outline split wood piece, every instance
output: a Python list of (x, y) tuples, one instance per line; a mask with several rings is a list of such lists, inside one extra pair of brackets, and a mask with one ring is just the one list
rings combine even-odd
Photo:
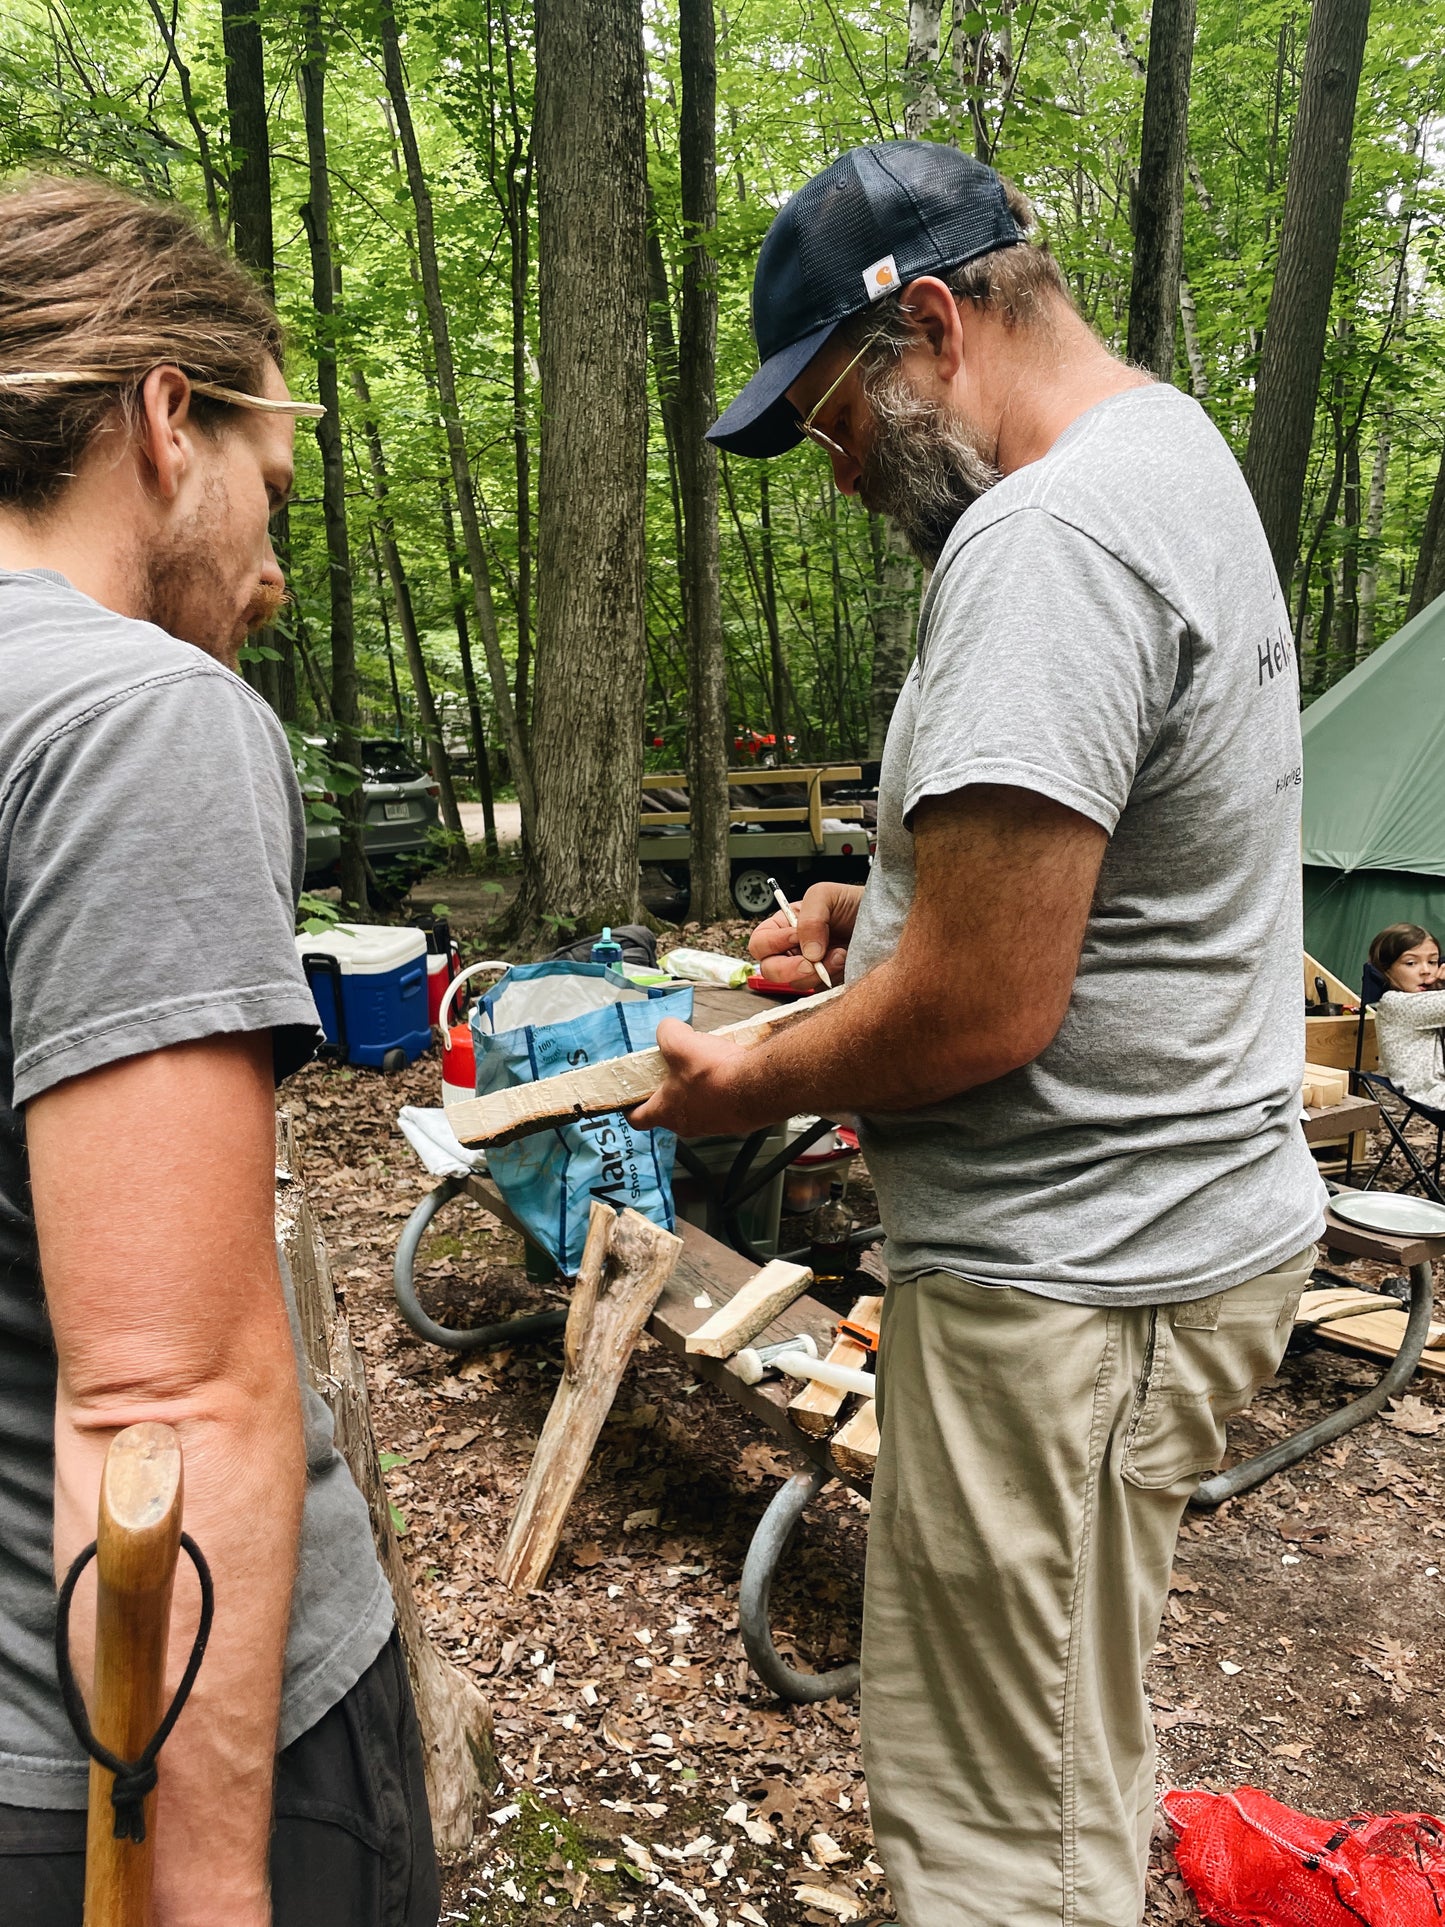
[(730, 1358), (763, 1332), (806, 1291), (813, 1278), (809, 1268), (781, 1260), (772, 1260), (685, 1340), (686, 1353), (717, 1359)]
[(1342, 1102), (1348, 1094), (1349, 1077), (1347, 1071), (1306, 1062), (1304, 1069), (1302, 1092), (1302, 1102), (1305, 1108), (1327, 1108)]
[[(665, 1079), (666, 1063), (660, 1051), (653, 1048), (566, 1072), (532, 1083), (509, 1087), (448, 1106), (448, 1124), (464, 1146), (501, 1146), (552, 1126), (628, 1108), (653, 1094)], [(842, 993), (842, 987), (769, 1011), (712, 1032), (744, 1048), (754, 1047)]]
[[(849, 1394), (813, 1380), (791, 1400), (788, 1410), (793, 1423), (801, 1430), (814, 1437), (826, 1437)], [(854, 1369), (865, 1369), (869, 1353), (861, 1342), (845, 1334), (839, 1334), (826, 1356), (828, 1362)], [(849, 1315), (851, 1322), (876, 1332), (880, 1324), (883, 1301), (882, 1296), (869, 1296), (856, 1301)]]
[(841, 1470), (854, 1477), (872, 1475), (875, 1469), (880, 1443), (876, 1399), (862, 1400), (857, 1410), (834, 1435), (831, 1444), (833, 1458)]
[(392, 1593), (399, 1636), (411, 1681), (422, 1742), (427, 1795), (435, 1844), (443, 1861), (464, 1856), (473, 1837), (478, 1802), (491, 1794), (498, 1778), (489, 1705), (473, 1680), (443, 1656), (425, 1632), (392, 1518), (371, 1417), (364, 1368), (332, 1284), (325, 1242), (306, 1195), (290, 1120), (278, 1122), (276, 1227), (294, 1283), (304, 1362), (312, 1385), (332, 1412), (335, 1441), (367, 1503), (376, 1550)]
[[(733, 1362), (686, 1354), (686, 1339), (708, 1319), (719, 1302), (726, 1302), (756, 1275), (755, 1267), (732, 1248), (709, 1237), (701, 1228), (679, 1219), (682, 1253), (648, 1321), (648, 1333), (674, 1355), (685, 1359), (692, 1373), (727, 1396), (754, 1420), (782, 1439), (789, 1449), (803, 1452), (817, 1464), (833, 1472), (825, 1441), (810, 1438), (793, 1427), (787, 1404), (795, 1386), (785, 1379), (770, 1376), (755, 1385), (744, 1381)], [(807, 1334), (823, 1353), (832, 1341), (835, 1318), (826, 1306), (805, 1293), (777, 1319), (769, 1334), (769, 1341)], [(466, 1182), (467, 1194), (515, 1229), (507, 1204), (490, 1179), (474, 1176)], [(732, 997), (744, 994), (723, 991), (720, 996)]]
[[(1314, 1330), (1317, 1336), (1340, 1348), (1391, 1359), (1397, 1355), (1404, 1340), (1407, 1318), (1405, 1309), (1382, 1308), (1380, 1297), (1374, 1294), (1337, 1289), (1304, 1292), (1295, 1326)], [(1417, 1368), (1445, 1377), (1445, 1321), (1434, 1320)]]
[(514, 1590), (533, 1590), (542, 1584), (556, 1551), (567, 1513), (585, 1475), (594, 1443), (608, 1415), (626, 1365), (682, 1250), (682, 1240), (629, 1209), (618, 1214), (594, 1201), (564, 1337), (564, 1374), (545, 1422), (498, 1567), (499, 1577)]
[[(135, 1760), (151, 1740), (165, 1710), (163, 1696), (172, 1593), (181, 1531), (183, 1486), (180, 1440), (169, 1426), (145, 1422), (120, 1431), (109, 1446), (102, 1476), (97, 1527), (94, 1683), (90, 1716), (95, 1738), (124, 1760)], [(84, 1927), (146, 1927), (150, 1921), (155, 1839), (155, 1792), (145, 1798), (145, 1841), (115, 1838), (114, 1775), (94, 1761), (90, 1764), (84, 1903)]]

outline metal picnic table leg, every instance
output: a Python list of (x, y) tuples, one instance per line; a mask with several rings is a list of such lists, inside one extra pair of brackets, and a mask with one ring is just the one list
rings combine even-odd
[(1411, 1291), (1406, 1328), (1401, 1346), (1375, 1386), (1360, 1397), (1332, 1411), (1319, 1421), (1238, 1465), (1201, 1482), (1189, 1503), (1192, 1509), (1211, 1510), (1227, 1500), (1257, 1487), (1270, 1477), (1378, 1413), (1390, 1399), (1399, 1394), (1412, 1378), (1428, 1339), (1433, 1308), (1433, 1267), (1427, 1259), (1410, 1267)]
[(860, 1669), (856, 1661), (824, 1673), (803, 1673), (787, 1665), (773, 1643), (769, 1620), (770, 1587), (781, 1557), (807, 1505), (833, 1478), (826, 1467), (816, 1466), (794, 1475), (778, 1490), (756, 1528), (744, 1562), (739, 1595), (739, 1623), (745, 1651), (755, 1674), (782, 1699), (795, 1704), (812, 1703), (835, 1697), (849, 1697), (859, 1689)]
[(505, 1343), (541, 1338), (561, 1330), (568, 1319), (565, 1309), (529, 1314), (466, 1331), (441, 1325), (422, 1309), (415, 1290), (414, 1267), (420, 1243), (437, 1212), (466, 1188), (467, 1179), (449, 1176), (431, 1192), (413, 1210), (402, 1231), (394, 1258), (393, 1275), (395, 1299), (406, 1323), (421, 1339), (456, 1352), (473, 1352)]

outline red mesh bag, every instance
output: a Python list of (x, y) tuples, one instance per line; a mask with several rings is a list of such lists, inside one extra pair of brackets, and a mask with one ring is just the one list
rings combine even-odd
[(1445, 1822), (1424, 1813), (1357, 1814), (1337, 1823), (1299, 1813), (1246, 1786), (1223, 1794), (1175, 1789), (1164, 1796), (1163, 1807), (1179, 1837), (1174, 1851), (1183, 1877), (1208, 1921), (1227, 1927), (1445, 1927)]

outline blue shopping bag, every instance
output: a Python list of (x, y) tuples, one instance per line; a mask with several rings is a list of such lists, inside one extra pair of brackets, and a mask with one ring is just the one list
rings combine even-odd
[[(653, 1046), (663, 1017), (692, 1018), (692, 989), (639, 986), (604, 964), (554, 961), (513, 967), (473, 1008), (472, 1024), (478, 1096)], [(566, 1276), (574, 1276), (580, 1263), (593, 1198), (633, 1210), (670, 1230), (674, 1228), (671, 1176), (676, 1140), (673, 1132), (637, 1130), (618, 1112), (553, 1127), (487, 1153), (488, 1169), (514, 1215)]]

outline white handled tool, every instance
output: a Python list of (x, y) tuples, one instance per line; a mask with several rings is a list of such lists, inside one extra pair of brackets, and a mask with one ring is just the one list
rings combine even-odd
[(815, 1380), (839, 1390), (871, 1398), (877, 1393), (877, 1382), (874, 1374), (858, 1370), (809, 1355), (798, 1343), (777, 1354), (771, 1361), (774, 1368), (794, 1378)]

